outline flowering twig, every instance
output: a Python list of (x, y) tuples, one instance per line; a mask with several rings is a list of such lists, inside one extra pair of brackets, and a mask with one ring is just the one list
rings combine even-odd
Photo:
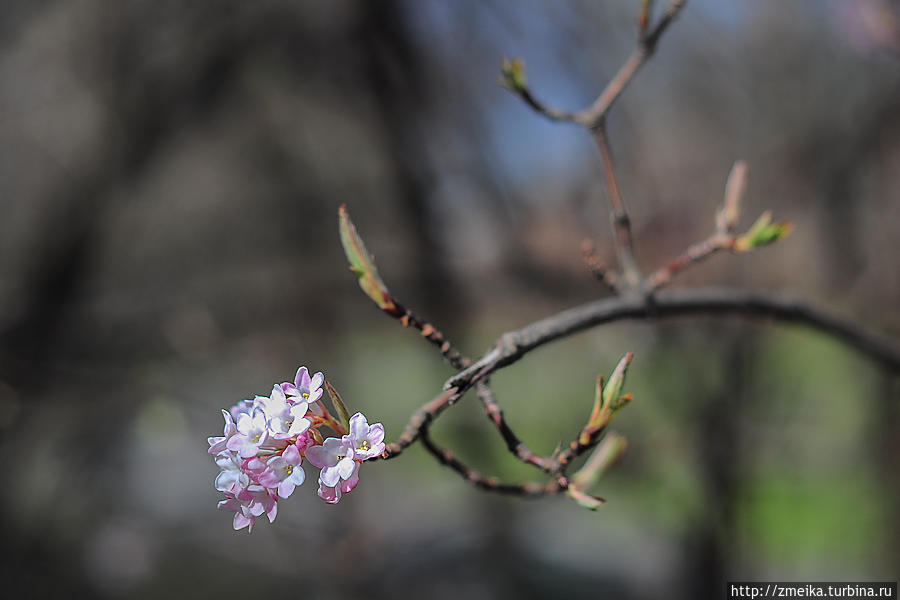
[[(423, 336), (439, 348), (445, 359), (459, 371), (471, 365), (471, 360), (461, 355), (434, 326), (421, 320), (392, 297), (379, 275), (372, 256), (368, 251), (350, 218), (345, 205), (339, 208), (339, 223), (342, 242), (352, 270), (357, 274), (361, 289), (387, 314), (397, 319), (405, 326), (412, 326), (420, 330)], [(445, 391), (414, 414), (408, 426), (397, 440), (386, 447), (382, 456), (386, 459), (396, 456), (426, 431), (430, 423), (444, 410), (459, 398), (465, 390)], [(525, 462), (546, 470), (543, 460), (528, 449), (518, 438), (506, 422), (485, 381), (479, 390), (488, 417), (495, 425), (512, 453)]]

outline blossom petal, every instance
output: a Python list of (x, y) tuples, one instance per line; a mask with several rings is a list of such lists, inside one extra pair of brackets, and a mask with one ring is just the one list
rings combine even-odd
[(309, 382), (310, 378), (308, 373), (308, 369), (304, 366), (301, 366), (296, 373), (294, 381), (294, 385), (298, 388), (302, 388), (304, 384)]
[(383, 441), (385, 436), (385, 432), (383, 424), (379, 423), (375, 423), (369, 427), (368, 436), (369, 440), (373, 446), (381, 444)]
[(330, 454), (321, 444), (316, 446), (313, 446), (307, 449), (305, 454), (308, 460), (317, 467), (322, 468), (329, 466), (330, 460)]
[(302, 459), (299, 452), (298, 448), (294, 445), (290, 445), (284, 451), (281, 458), (284, 463), (291, 465), (299, 465)]
[(233, 523), (233, 527), (236, 531), (249, 526), (248, 531), (252, 531), (252, 526), (254, 521), (253, 517), (244, 516), (240, 511), (235, 513)]
[(350, 434), (355, 441), (365, 437), (367, 435), (369, 428), (366, 418), (360, 413), (358, 412), (351, 417), (349, 422)]
[(346, 457), (337, 462), (336, 469), (342, 479), (346, 480), (352, 475), (357, 464), (350, 457)]
[(281, 482), (278, 486), (277, 490), (280, 497), (285, 499), (290, 497), (294, 490), (297, 485), (289, 478)]
[(310, 391), (314, 390), (321, 387), (324, 382), (324, 376), (321, 372), (317, 372), (311, 379), (308, 386)]
[(326, 467), (322, 469), (319, 478), (323, 484), (329, 487), (334, 487), (340, 479), (340, 473), (337, 467)]

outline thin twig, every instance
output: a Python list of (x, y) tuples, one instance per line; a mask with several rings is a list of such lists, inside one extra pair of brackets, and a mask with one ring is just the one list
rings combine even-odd
[(686, 4), (686, 0), (672, 0), (661, 19), (649, 33), (640, 39), (636, 48), (594, 103), (587, 109), (579, 114), (579, 122), (589, 128), (599, 126), (611, 107), (634, 77), (639, 70), (655, 51), (660, 38), (675, 19)]
[(451, 399), (459, 399), (458, 388), (450, 388), (440, 394), (413, 414), (403, 432), (395, 442), (388, 444), (382, 458), (389, 459), (397, 456), (417, 439), (433, 420), (451, 404)]
[(514, 432), (505, 420), (502, 412), (489, 385), (486, 381), (480, 381), (477, 387), (477, 393), (488, 417), (495, 426), (506, 444), (508, 450), (523, 462), (534, 466), (546, 472), (550, 471), (551, 461), (534, 453)]
[(606, 426), (597, 428), (583, 430), (582, 433), (587, 435), (586, 439), (583, 439), (581, 434), (574, 440), (563, 450), (558, 451), (553, 458), (551, 468), (551, 473), (562, 475), (565, 471), (571, 461), (597, 446), (601, 440), (606, 429)]
[(595, 247), (591, 241), (586, 239), (582, 244), (582, 251), (584, 261), (594, 277), (602, 284), (608, 288), (612, 293), (619, 293), (619, 286), (618, 273), (605, 267), (601, 264), (597, 255)]
[(735, 240), (734, 235), (720, 234), (715, 234), (705, 240), (691, 245), (687, 250), (667, 264), (648, 276), (644, 281), (643, 288), (645, 292), (653, 292), (670, 282), (675, 275), (690, 265), (695, 264), (722, 250), (729, 250), (733, 248)]
[(579, 123), (579, 114), (547, 106), (536, 98), (528, 88), (522, 88), (514, 91), (520, 98), (534, 110), (551, 120), (556, 121), (572, 122)]
[(531, 498), (553, 495), (565, 490), (568, 486), (567, 478), (560, 476), (545, 484), (531, 482), (516, 484), (501, 483), (497, 478), (485, 476), (461, 461), (449, 450), (435, 443), (430, 435), (429, 426), (425, 425), (421, 431), (421, 440), (426, 449), (435, 456), (440, 463), (446, 465), (474, 486), (484, 490), (496, 493)]
[(408, 309), (397, 304), (398, 308), (403, 312), (401, 316), (390, 315), (398, 319), (404, 327), (410, 326), (420, 331), (422, 336), (438, 348), (445, 359), (452, 366), (458, 370), (462, 370), (470, 365), (472, 360), (464, 356), (453, 346), (435, 326), (421, 319)]
[(598, 126), (592, 129), (592, 135), (600, 151), (609, 198), (611, 210), (610, 215), (614, 232), (615, 247), (624, 278), (630, 289), (637, 289), (641, 280), (641, 275), (634, 256), (633, 243), (629, 217), (625, 208), (616, 173), (606, 130), (605, 122), (601, 122)]
[(655, 51), (661, 37), (686, 4), (686, 0), (672, 0), (660, 20), (649, 32), (641, 36), (635, 49), (603, 91), (590, 106), (580, 111), (572, 112), (552, 108), (537, 100), (527, 87), (512, 90), (533, 109), (551, 120), (574, 122), (591, 129), (600, 125), (611, 107), (647, 60)]

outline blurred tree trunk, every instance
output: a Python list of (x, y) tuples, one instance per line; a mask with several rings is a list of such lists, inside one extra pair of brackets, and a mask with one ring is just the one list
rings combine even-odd
[(422, 308), (413, 308), (442, 327), (464, 320), (456, 285), (445, 258), (439, 235), (442, 226), (438, 221), (432, 195), (437, 175), (429, 157), (427, 129), (433, 108), (430, 96), (430, 83), (404, 16), (408, 14), (402, 1), (391, 0), (384, 2), (366, 2), (360, 17), (357, 34), (361, 40), (367, 86), (374, 92), (382, 120), (393, 171), (400, 193), (398, 201), (401, 210), (408, 220), (404, 227), (414, 235), (413, 271), (417, 287), (422, 295)]
[(705, 394), (697, 408), (695, 436), (700, 453), (697, 457), (700, 473), (701, 512), (692, 524), (684, 543), (684, 582), (682, 597), (686, 599), (719, 597), (730, 570), (734, 549), (736, 500), (740, 487), (742, 467), (740, 425), (750, 383), (747, 371), (748, 366), (754, 364), (755, 334), (741, 323), (726, 328), (729, 335), (722, 335), (722, 327), (708, 326), (709, 339), (716, 339), (720, 361), (710, 363), (722, 370), (722, 387), (714, 392)]

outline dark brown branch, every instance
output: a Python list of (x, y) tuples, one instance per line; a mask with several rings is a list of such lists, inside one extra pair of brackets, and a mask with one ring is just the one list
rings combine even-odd
[(553, 341), (602, 324), (625, 319), (656, 319), (684, 315), (716, 316), (725, 315), (740, 315), (762, 317), (800, 324), (822, 332), (844, 343), (894, 371), (900, 371), (900, 348), (895, 340), (866, 330), (847, 318), (827, 312), (798, 300), (774, 295), (721, 288), (701, 289), (667, 292), (655, 296), (616, 297), (595, 301), (562, 312), (501, 336), (491, 351), (470, 367), (447, 381), (445, 387), (470, 386), (497, 370), (515, 362), (531, 350)]
[(677, 316), (723, 316), (732, 315), (769, 318), (788, 323), (800, 324), (821, 332), (853, 348), (894, 372), (900, 371), (900, 346), (891, 338), (868, 331), (845, 317), (824, 311), (796, 299), (723, 288), (702, 289), (667, 292), (653, 296), (614, 297), (596, 301), (572, 308), (501, 336), (487, 354), (444, 384), (445, 391), (415, 413), (396, 442), (389, 445), (383, 458), (394, 458), (419, 437), (423, 428), (448, 407), (458, 401), (466, 391), (498, 370), (512, 364), (537, 347), (602, 324), (629, 319), (659, 319)]
[(391, 310), (383, 309), (385, 313), (397, 319), (405, 327), (413, 327), (421, 332), (422, 337), (437, 347), (446, 361), (457, 370), (461, 370), (469, 366), (472, 361), (460, 353), (444, 336), (435, 326), (421, 319), (394, 299), (392, 299), (393, 306)]
[(495, 426), (506, 444), (508, 450), (523, 462), (534, 466), (546, 472), (550, 471), (552, 461), (536, 454), (522, 442), (507, 423), (490, 387), (486, 381), (480, 381), (477, 387), (477, 393), (488, 417)]
[(532, 482), (517, 484), (502, 483), (497, 478), (485, 476), (461, 461), (447, 449), (440, 446), (434, 442), (430, 435), (429, 426), (425, 424), (420, 433), (422, 443), (428, 451), (434, 455), (440, 463), (450, 468), (471, 484), (483, 490), (506, 495), (511, 495), (529, 498), (533, 498), (556, 494), (568, 488), (568, 480), (562, 476), (543, 484)]
[(641, 275), (634, 256), (633, 243), (629, 217), (626, 211), (618, 182), (606, 131), (605, 121), (592, 129), (591, 133), (600, 151), (610, 203), (610, 215), (614, 232), (615, 248), (626, 283), (630, 289), (637, 289), (641, 280)]

